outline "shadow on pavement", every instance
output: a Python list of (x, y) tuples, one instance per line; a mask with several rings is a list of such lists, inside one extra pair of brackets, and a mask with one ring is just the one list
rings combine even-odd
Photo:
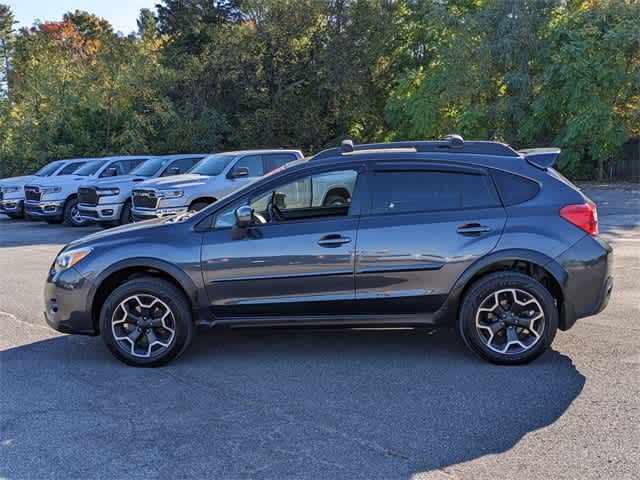
[(28, 246), (55, 244), (65, 244), (75, 240), (81, 237), (102, 230), (97, 226), (73, 227), (61, 224), (51, 225), (43, 221), (32, 221), (21, 219), (12, 219), (0, 214), (0, 248), (5, 247)]
[(189, 350), (176, 362), (160, 369), (137, 369), (121, 365), (108, 354), (99, 338), (61, 336), (0, 352), (0, 401), (2, 408), (0, 435), (0, 478), (144, 478), (160, 476), (164, 478), (407, 478), (416, 473), (434, 470), (512, 448), (527, 433), (554, 423), (580, 394), (586, 380), (567, 357), (551, 350), (531, 365), (507, 368), (484, 363), (467, 353), (448, 330), (432, 335), (419, 331), (373, 331), (263, 330), (241, 331), (201, 331)]

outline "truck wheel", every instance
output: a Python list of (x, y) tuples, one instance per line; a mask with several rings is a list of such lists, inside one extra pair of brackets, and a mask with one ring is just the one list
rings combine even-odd
[(89, 224), (81, 218), (78, 207), (78, 198), (70, 198), (65, 204), (63, 217), (66, 224), (75, 227), (80, 227)]
[(120, 220), (120, 225), (123, 225), (131, 223), (134, 221), (132, 216), (131, 209), (131, 202), (129, 199), (124, 205), (121, 213)]
[(198, 211), (203, 209), (209, 205), (211, 204), (202, 200), (191, 205), (189, 209), (191, 211)]
[(167, 363), (183, 352), (190, 343), (194, 331), (190, 305), (182, 291), (167, 281), (158, 278), (144, 277), (131, 280), (116, 288), (108, 297), (102, 307), (100, 315), (100, 331), (104, 342), (115, 357), (126, 364), (139, 367), (156, 367)]
[(518, 272), (497, 272), (482, 277), (472, 285), (465, 295), (460, 309), (458, 321), (458, 332), (468, 348), (483, 359), (496, 364), (511, 365), (528, 363), (542, 354), (551, 344), (556, 334), (558, 326), (558, 314), (554, 299), (548, 290), (534, 278)]

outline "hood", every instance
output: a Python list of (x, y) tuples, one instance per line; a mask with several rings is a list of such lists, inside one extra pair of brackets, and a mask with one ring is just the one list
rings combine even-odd
[[(23, 185), (27, 183), (31, 183), (35, 179), (41, 178), (34, 175), (30, 175), (26, 176), (12, 177), (4, 178), (0, 179), (0, 185), (5, 186), (9, 186), (17, 184)], [(41, 177), (44, 178), (46, 177)]]
[[(101, 178), (90, 181), (82, 182), (80, 186), (87, 187), (93, 187), (104, 188), (117, 187), (130, 186), (134, 184), (140, 183), (149, 179), (148, 177), (144, 177), (132, 175), (125, 175), (121, 176)], [(84, 178), (86, 181), (86, 177), (81, 177)]]
[(142, 231), (146, 231), (153, 228), (161, 228), (167, 225), (167, 220), (173, 217), (163, 217), (140, 222), (133, 223), (103, 230), (97, 232), (78, 239), (68, 244), (65, 248), (65, 250), (78, 247), (91, 246), (103, 240), (111, 240), (120, 237), (124, 241), (131, 241), (131, 237), (137, 233)]
[(185, 174), (181, 175), (178, 175), (166, 177), (161, 177), (149, 180), (147, 180), (136, 185), (135, 188), (145, 188), (168, 189), (187, 187), (207, 184), (213, 177), (196, 174)]
[(34, 176), (33, 180), (28, 183), (31, 185), (51, 186), (62, 185), (66, 185), (70, 183), (76, 182), (87, 181), (90, 177), (76, 175), (72, 174), (68, 175), (61, 175), (50, 177), (38, 177)]

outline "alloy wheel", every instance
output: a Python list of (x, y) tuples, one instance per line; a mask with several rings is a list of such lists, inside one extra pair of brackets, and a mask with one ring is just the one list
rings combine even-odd
[(166, 303), (152, 295), (146, 294), (132, 295), (119, 303), (112, 316), (111, 325), (114, 340), (123, 351), (132, 356), (143, 358), (153, 358), (161, 355), (169, 349), (175, 337), (175, 330), (176, 326), (174, 314)]
[(529, 350), (538, 343), (544, 331), (545, 325), (544, 311), (539, 301), (531, 294), (521, 289), (511, 288), (496, 291), (487, 296), (480, 304), (475, 316), (476, 330), (482, 342), (490, 349), (497, 353), (511, 355), (520, 354)]

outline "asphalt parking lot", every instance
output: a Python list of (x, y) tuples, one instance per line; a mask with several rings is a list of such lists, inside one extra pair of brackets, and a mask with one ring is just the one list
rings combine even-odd
[(638, 479), (640, 463), (640, 186), (584, 188), (599, 205), (601, 227), (615, 248), (615, 289), (609, 306), (601, 315), (581, 320), (571, 331), (559, 333), (552, 349), (531, 365), (507, 368), (481, 362), (461, 347), (451, 332), (271, 330), (202, 332), (179, 361), (158, 369), (135, 369), (120, 364), (106, 351), (100, 338), (61, 335), (47, 328), (42, 317), (42, 291), (45, 274), (57, 251), (66, 243), (97, 228), (74, 228), (0, 218), (0, 479), (91, 478), (283, 478), (546, 479)]

